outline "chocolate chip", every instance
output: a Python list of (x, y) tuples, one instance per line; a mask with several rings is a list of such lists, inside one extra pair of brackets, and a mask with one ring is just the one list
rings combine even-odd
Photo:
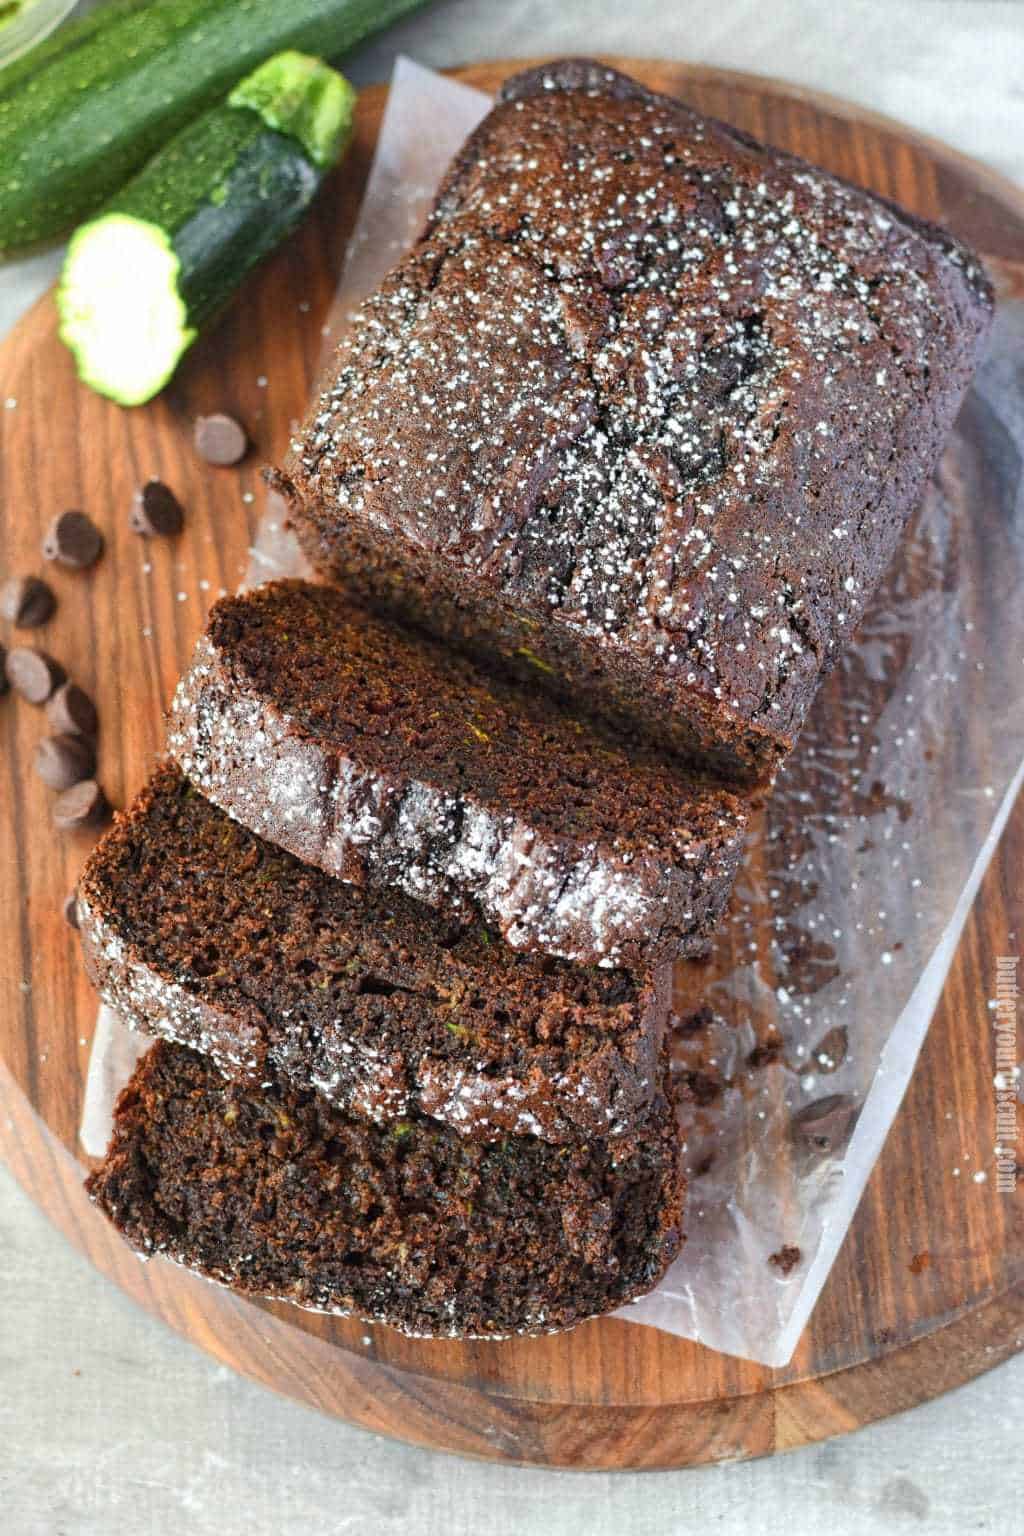
[(43, 541), (42, 550), (44, 557), (49, 560), (54, 560), (72, 569), (85, 569), (96, 562), (103, 550), (103, 536), (86, 513), (76, 510), (69, 510), (58, 515), (52, 522)]
[(4, 647), (0, 645), (0, 697), (9, 690), (9, 682), (6, 672), (6, 660), (7, 654)]
[(848, 1034), (845, 1026), (838, 1026), (828, 1031), (819, 1041), (812, 1052), (814, 1069), (823, 1074), (829, 1074), (839, 1069), (845, 1060), (848, 1052)]
[(5, 582), (0, 593), (0, 612), (4, 618), (18, 627), (31, 628), (44, 624), (53, 614), (56, 604), (53, 592), (45, 582), (36, 577), (12, 577)]
[(98, 718), (94, 704), (85, 692), (74, 682), (68, 681), (59, 686), (46, 704), (46, 717), (53, 731), (58, 734), (76, 734), (88, 737), (95, 737), (98, 727)]
[(783, 1041), (773, 1030), (770, 1034), (750, 1051), (747, 1062), (751, 1069), (758, 1070), (773, 1064), (778, 1061), (782, 1053)]
[(194, 429), (194, 445), (199, 456), (209, 463), (220, 466), (229, 466), (238, 463), (245, 455), (248, 445), (247, 436), (244, 429), (237, 420), (223, 413), (209, 415), (196, 418)]
[(714, 1013), (706, 1004), (680, 1019), (674, 1026), (675, 1032), (682, 1037), (688, 1038), (706, 1031), (714, 1023)]
[(794, 1115), (792, 1121), (792, 1132), (795, 1140), (808, 1148), (824, 1153), (836, 1153), (842, 1150), (848, 1141), (859, 1112), (858, 1108), (850, 1097), (844, 1093), (825, 1096), (805, 1106)]
[(107, 819), (111, 810), (102, 789), (94, 779), (86, 779), (65, 790), (57, 797), (53, 807), (53, 820), (57, 829), (66, 831), (98, 825)]
[(133, 530), (143, 536), (172, 536), (181, 531), (184, 518), (182, 506), (170, 488), (160, 480), (151, 479), (136, 491), (133, 501), (130, 519)]
[(87, 738), (77, 734), (62, 734), (44, 738), (38, 743), (35, 754), (35, 767), (37, 775), (49, 788), (60, 791), (91, 777), (96, 767), (95, 749)]
[(769, 1255), (768, 1262), (786, 1278), (799, 1263), (802, 1257), (802, 1251), (797, 1245), (785, 1244), (776, 1252)]
[(16, 647), (6, 654), (5, 673), (7, 680), (29, 703), (44, 704), (66, 676), (63, 669), (51, 656), (41, 650), (28, 647)]
[(716, 1074), (695, 1070), (684, 1074), (685, 1082), (695, 1102), (702, 1107), (708, 1106), (721, 1096), (723, 1089), (722, 1081)]
[(75, 930), (79, 930), (79, 916), (77, 900), (77, 890), (72, 890), (66, 898), (62, 910), (64, 918), (68, 925)]

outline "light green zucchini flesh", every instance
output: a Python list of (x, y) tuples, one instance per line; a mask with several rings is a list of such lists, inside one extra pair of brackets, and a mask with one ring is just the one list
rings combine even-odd
[(320, 61), (291, 51), (273, 57), (237, 88), (227, 102), (206, 113), (175, 138), (96, 217), (78, 229), (70, 244), (57, 294), (61, 338), (72, 351), (83, 383), (124, 405), (142, 404), (165, 385), (207, 320), (220, 309), (245, 277), (303, 218), (328, 168), (339, 159), (350, 138), (355, 94), (348, 82)]

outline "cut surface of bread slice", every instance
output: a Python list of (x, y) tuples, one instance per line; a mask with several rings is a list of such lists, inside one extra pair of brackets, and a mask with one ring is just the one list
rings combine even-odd
[(532, 1137), (510, 1137), (501, 1143), (474, 1143), (418, 1113), (383, 1126), (333, 1110), (319, 1095), (293, 1093), (270, 1082), (253, 1091), (227, 1081), (206, 1058), (160, 1041), (139, 1064), (116, 1109), (113, 1139), (102, 1166), (87, 1180), (90, 1196), (137, 1251), (146, 1256), (161, 1254), (241, 1292), (287, 1300), (315, 1310), (352, 1313), (415, 1335), (465, 1337), (554, 1332), (613, 1309), (654, 1286), (679, 1248), (683, 1191), (674, 1114), (664, 1098), (653, 1105), (649, 1122), (629, 1145), (590, 1142), (557, 1147)]
[(640, 741), (620, 738), (563, 711), (545, 696), (495, 679), (430, 639), (368, 614), (336, 588), (290, 580), (217, 602), (172, 706), (168, 749), (201, 792), (261, 836), (342, 879), (380, 889), (396, 888), (449, 916), (494, 927), (511, 946), (581, 963), (640, 969), (702, 950), (724, 908), (740, 857), (747, 806), (706, 779), (690, 776)]
[(641, 983), (626, 972), (584, 967), (512, 950), (479, 923), (462, 928), (401, 894), (348, 886), (265, 842), (204, 799), (171, 762), (162, 766), (94, 850), (79, 882), (76, 902), (88, 974), (104, 999), (129, 1026), (209, 1053), (226, 1074), (258, 1080), (270, 1071), (296, 1087), (315, 1087), (336, 1104), (383, 1121), (417, 1108), (471, 1136), (495, 1139), (510, 1133), (533, 1133), (554, 1141), (631, 1132), (658, 1091), (658, 1059), (670, 1007), (670, 968)]

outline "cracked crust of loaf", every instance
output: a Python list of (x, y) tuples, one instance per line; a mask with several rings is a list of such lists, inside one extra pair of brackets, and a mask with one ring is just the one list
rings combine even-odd
[(991, 291), (975, 256), (943, 232), (828, 174), (588, 61), (567, 61), (511, 79), (444, 179), (423, 238), (358, 311), (279, 480), (302, 545), (319, 568), (486, 658), (651, 733), (739, 782), (767, 782), (792, 745), (819, 681), (853, 631), (935, 463), (971, 374), (991, 313)]
[(658, 1060), (672, 1001), (669, 969), (641, 983), (618, 971), (577, 967), (516, 953), (479, 925), (462, 930), (396, 893), (380, 895), (342, 884), (262, 841), (197, 794), (173, 764), (163, 765), (92, 853), (77, 886), (79, 926), (88, 975), (104, 1000), (131, 1027), (208, 1054), (226, 1075), (256, 1082), (269, 1071), (299, 1089), (314, 1088), (333, 1104), (383, 1123), (417, 1109), (477, 1139), (530, 1133), (555, 1142), (590, 1136), (612, 1138), (636, 1131), (658, 1090)]
[(86, 1181), (90, 1196), (141, 1256), (163, 1255), (237, 1291), (284, 1300), (315, 1310), (351, 1314), (420, 1336), (493, 1337), (558, 1331), (615, 1308), (654, 1286), (679, 1248), (684, 1189), (674, 1114), (667, 1098), (659, 1098), (635, 1139), (614, 1146), (598, 1140), (558, 1147), (525, 1135), (494, 1143), (473, 1143), (419, 1114), (382, 1126), (344, 1115), (316, 1095), (291, 1092), (269, 1081), (254, 1090), (226, 1081), (204, 1057), (161, 1041), (142, 1059), (117, 1104), (112, 1142), (101, 1167)]
[(331, 874), (381, 889), (394, 888), (459, 921), (483, 920), (513, 947), (585, 964), (642, 969), (702, 951), (726, 903), (740, 857), (747, 810), (738, 797), (683, 771), (638, 742), (624, 742), (561, 711), (545, 697), (493, 678), (442, 646), (356, 608), (338, 591), (302, 582), (281, 582), (217, 603), (172, 705), (167, 747), (202, 793), (254, 831)]

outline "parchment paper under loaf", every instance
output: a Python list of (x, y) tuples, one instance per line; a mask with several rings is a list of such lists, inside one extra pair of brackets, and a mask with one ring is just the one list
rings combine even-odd
[[(848, 654), (827, 683), (753, 839), (731, 911), (710, 965), (680, 967), (678, 1063), (706, 1089), (684, 1126), (691, 1177), (686, 1248), (659, 1288), (621, 1315), (775, 1367), (786, 1364), (825, 1282), (903, 1096), (969, 910), (1024, 777), (1024, 376), (1024, 305), (1001, 304), (989, 351), (939, 474)], [(489, 105), (488, 98), (400, 59), (362, 210), (329, 326), (330, 347), (353, 309), (415, 237), (444, 166)], [(108, 1016), (94, 1045), (82, 1138), (91, 1152), (103, 1151), (114, 1091), (138, 1050)], [(254, 553), (249, 584), (302, 569), (272, 506)], [(996, 551), (997, 590), (979, 580), (977, 526)], [(974, 538), (962, 536), (947, 491), (975, 509)], [(951, 747), (969, 714), (976, 749), (969, 765)], [(834, 1098), (823, 1138), (809, 1133), (808, 1110)], [(985, 999), (977, 999), (979, 1032), (989, 1027)]]

